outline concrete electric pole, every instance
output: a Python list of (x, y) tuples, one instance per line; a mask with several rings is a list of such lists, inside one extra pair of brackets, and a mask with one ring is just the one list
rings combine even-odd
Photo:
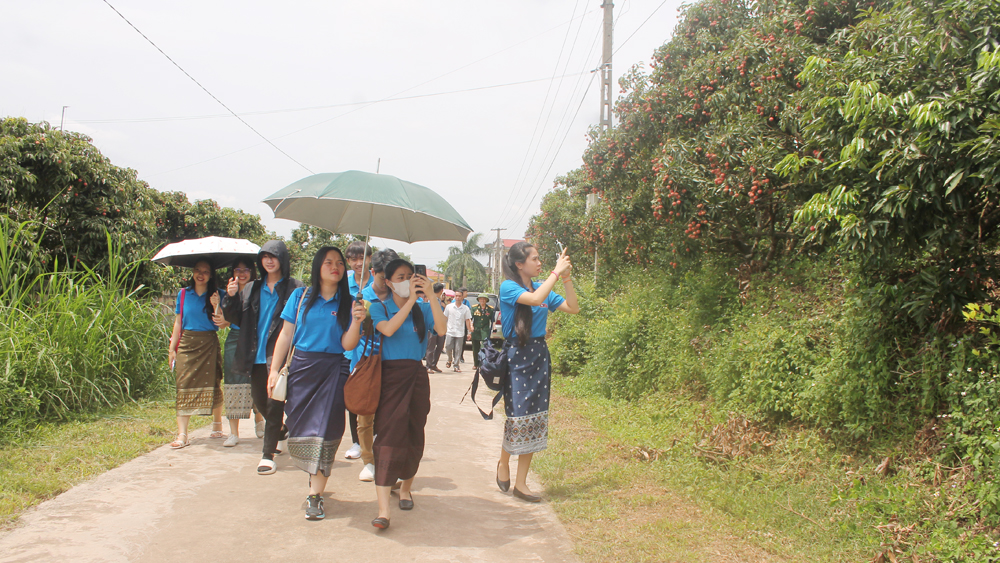
[(496, 231), (497, 235), (494, 246), (492, 277), (492, 285), (493, 293), (499, 295), (499, 287), (503, 278), (502, 264), (503, 260), (503, 245), (499, 234), (506, 229), (500, 228), (495, 228), (490, 231)]
[(613, 35), (613, 4), (611, 0), (603, 0), (602, 8), (604, 8), (603, 33), (603, 51), (601, 69), (601, 110), (600, 127), (605, 131), (611, 128), (612, 124), (612, 57)]

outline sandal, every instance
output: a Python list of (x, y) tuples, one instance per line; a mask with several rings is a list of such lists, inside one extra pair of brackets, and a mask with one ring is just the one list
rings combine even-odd
[(222, 422), (217, 423), (213, 422), (213, 429), (209, 437), (213, 439), (220, 439), (224, 437), (222, 430)]
[(190, 442), (187, 438), (187, 434), (183, 433), (179, 433), (177, 439), (170, 443), (169, 445), (171, 449), (181, 449), (190, 445)]
[(258, 475), (268, 475), (272, 474), (276, 472), (276, 465), (274, 461), (266, 459), (261, 459), (258, 465), (257, 470)]

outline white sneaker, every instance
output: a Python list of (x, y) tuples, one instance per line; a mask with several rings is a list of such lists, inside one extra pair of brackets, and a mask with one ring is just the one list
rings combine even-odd
[(359, 443), (354, 443), (351, 448), (348, 449), (345, 453), (345, 459), (359, 459), (361, 456), (361, 449)]
[(370, 482), (374, 481), (374, 464), (366, 464), (359, 474), (359, 480), (365, 482)]
[(239, 442), (239, 437), (236, 435), (231, 433), (224, 442), (223, 445), (225, 447), (235, 447)]
[(262, 420), (255, 423), (255, 434), (258, 439), (263, 438), (265, 431), (265, 427), (266, 421)]

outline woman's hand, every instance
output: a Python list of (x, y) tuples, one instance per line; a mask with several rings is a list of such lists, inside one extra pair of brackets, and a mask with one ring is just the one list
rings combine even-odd
[(214, 309), (218, 309), (220, 302), (220, 298), (218, 293), (213, 293), (209, 298), (209, 300)]
[(230, 323), (226, 321), (222, 313), (217, 311), (213, 316), (213, 322), (219, 329), (229, 327)]
[(230, 297), (234, 297), (237, 293), (239, 289), (239, 284), (235, 277), (232, 277), (229, 281), (227, 287), (227, 293)]
[(552, 271), (558, 276), (564, 280), (564, 281), (570, 277), (572, 268), (571, 260), (567, 254), (567, 250), (565, 248), (558, 259), (555, 267)]
[(356, 324), (360, 327), (361, 323), (366, 319), (367, 315), (367, 310), (365, 307), (363, 302), (355, 301), (353, 305), (352, 312), (352, 324)]
[(415, 273), (410, 280), (410, 292), (409, 301), (416, 301), (417, 297), (417, 292), (428, 293), (426, 290), (427, 280), (426, 278)]
[(267, 393), (269, 398), (272, 398), (274, 388), (277, 382), (279, 376), (279, 372), (272, 370), (269, 375), (267, 383)]
[(168, 351), (168, 363), (172, 370), (176, 360), (177, 352), (175, 348), (171, 345)]

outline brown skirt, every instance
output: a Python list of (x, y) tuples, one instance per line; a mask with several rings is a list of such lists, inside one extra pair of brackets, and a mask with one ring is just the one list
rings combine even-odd
[(223, 398), (221, 383), (223, 376), (223, 360), (216, 331), (185, 331), (181, 337), (176, 358), (175, 370), (176, 378), (176, 408), (178, 416), (203, 415), (211, 415), (214, 408), (222, 404)]
[(376, 435), (373, 446), (375, 473), (375, 485), (380, 486), (391, 486), (399, 479), (406, 480), (415, 476), (424, 450), (426, 421), (430, 408), (430, 394), (428, 372), (422, 362), (415, 360), (394, 360), (381, 362), (381, 392), (374, 420), (374, 431)]

